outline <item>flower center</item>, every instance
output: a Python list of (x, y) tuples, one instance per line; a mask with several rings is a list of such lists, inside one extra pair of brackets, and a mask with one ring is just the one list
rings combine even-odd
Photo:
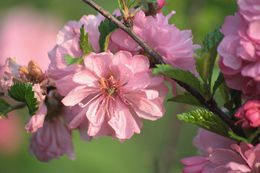
[(118, 92), (118, 87), (117, 89), (118, 83), (113, 75), (109, 75), (108, 78), (102, 78), (99, 80), (99, 84), (100, 84), (103, 91), (105, 93), (110, 96), (113, 96), (117, 94)]

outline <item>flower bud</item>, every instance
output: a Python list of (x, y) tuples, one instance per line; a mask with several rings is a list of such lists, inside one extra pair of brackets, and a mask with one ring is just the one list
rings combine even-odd
[(24, 66), (21, 67), (21, 69), (20, 67), (18, 71), (21, 77), (26, 77), (30, 74), (29, 73), (28, 69)]
[(34, 61), (30, 61), (28, 65), (28, 68), (30, 75), (36, 78), (39, 78), (43, 74), (41, 69)]
[(249, 100), (240, 108), (238, 110), (234, 116), (240, 119), (238, 122), (243, 122), (242, 125), (243, 129), (244, 128), (256, 127), (254, 128), (260, 127), (260, 100)]

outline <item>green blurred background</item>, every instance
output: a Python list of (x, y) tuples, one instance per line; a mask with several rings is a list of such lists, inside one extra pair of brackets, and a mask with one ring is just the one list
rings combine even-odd
[[(179, 162), (180, 158), (191, 156), (196, 154), (196, 150), (192, 145), (192, 139), (196, 134), (197, 129), (193, 125), (183, 124), (176, 120), (176, 114), (188, 110), (187, 106), (169, 102), (165, 102), (167, 111), (163, 118), (155, 122), (145, 121), (141, 134), (135, 135), (129, 140), (121, 144), (118, 140), (107, 137), (96, 139), (89, 143), (80, 140), (77, 132), (73, 132), (76, 161), (71, 161), (65, 156), (58, 160), (54, 159), (49, 163), (45, 163), (39, 162), (36, 158), (31, 156), (28, 149), (30, 135), (27, 134), (20, 147), (19, 152), (11, 156), (0, 155), (0, 173), (37, 173), (55, 172), (58, 173), (102, 173), (106, 172), (111, 173), (176, 173), (181, 172), (182, 166)], [(176, 15), (171, 18), (170, 22), (174, 24), (181, 29), (192, 29), (194, 37), (194, 43), (200, 44), (206, 34), (215, 28), (221, 26), (224, 21), (225, 16), (233, 14), (237, 8), (235, 0), (167, 0), (167, 4), (163, 10), (166, 15), (172, 10), (176, 11)], [(78, 20), (84, 14), (96, 13), (80, 0), (1, 0), (0, 5), (0, 19), (8, 9), (20, 6), (26, 7), (28, 6), (36, 8), (40, 12), (44, 12), (54, 16), (62, 21), (63, 25), (69, 20)], [(117, 7), (116, 0), (96, 0), (96, 2), (104, 7), (111, 12)], [(26, 121), (27, 116), (24, 116), (24, 124)]]

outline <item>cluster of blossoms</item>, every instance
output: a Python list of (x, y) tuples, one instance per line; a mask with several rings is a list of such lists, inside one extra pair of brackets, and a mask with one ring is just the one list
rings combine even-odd
[[(239, 120), (235, 124), (237, 125), (241, 123), (241, 128), (248, 130), (257, 131), (260, 126), (260, 102), (259, 98), (260, 94), (260, 32), (260, 1), (256, 0), (237, 0), (239, 11), (233, 16), (227, 16), (221, 30), (224, 36), (218, 47), (218, 52), (220, 56), (219, 61), (219, 66), (224, 76), (227, 86), (233, 89), (242, 91), (242, 95), (246, 100), (244, 104), (237, 111), (234, 116)], [(194, 138), (193, 143), (198, 149), (201, 156), (185, 158), (180, 161), (186, 166), (183, 170), (184, 173), (222, 173), (226, 172), (231, 173), (247, 173), (251, 172), (256, 173), (260, 172), (260, 144), (254, 146), (254, 145), (236, 141), (220, 136), (205, 130), (200, 129), (197, 136)]]
[[(103, 29), (110, 26), (102, 14), (84, 16), (78, 21), (70, 21), (58, 32), (56, 43), (48, 55), (49, 60), (44, 57), (39, 61), (37, 54), (29, 60), (15, 58), (5, 58), (0, 60), (0, 93), (12, 97), (12, 87), (19, 83), (30, 85), (39, 109), (32, 115), (25, 126), (26, 131), (33, 134), (31, 139), (30, 152), (42, 161), (49, 161), (65, 154), (72, 159), (75, 159), (72, 138), (72, 130), (79, 130), (82, 139), (86, 141), (103, 136), (110, 136), (118, 139), (122, 142), (132, 137), (135, 133), (139, 134), (143, 125), (142, 119), (156, 120), (162, 117), (166, 111), (163, 104), (168, 88), (163, 81), (169, 81), (173, 90), (173, 94), (177, 94), (175, 83), (170, 79), (164, 76), (152, 76), (152, 69), (156, 64), (152, 57), (131, 37), (119, 28), (113, 28), (110, 33), (106, 33), (110, 28)], [(233, 110), (228, 110), (231, 116), (224, 119), (229, 126), (225, 129), (226, 137), (229, 130), (233, 130), (238, 137), (231, 139), (200, 129), (193, 142), (198, 149), (201, 156), (187, 158), (180, 161), (185, 165), (183, 173), (220, 173), (224, 172), (235, 173), (260, 172), (260, 146), (259, 142), (260, 126), (260, 36), (259, 32), (260, 24), (260, 0), (237, 0), (240, 10), (233, 16), (228, 16), (221, 29), (224, 36), (217, 49), (220, 56), (219, 61), (219, 66), (229, 88), (242, 91), (242, 98), (246, 100), (233, 116)], [(192, 34), (190, 30), (179, 30), (174, 24), (169, 24), (169, 20), (175, 12), (173, 11), (166, 16), (160, 11), (166, 0), (158, 0), (155, 12), (139, 10), (120, 9), (113, 13), (141, 39), (160, 55), (163, 62), (167, 64), (165, 68), (171, 68), (194, 80), (197, 75), (194, 51), (201, 47), (192, 43)], [(202, 86), (201, 80), (197, 80), (192, 84), (175, 79), (175, 81), (191, 85), (187, 90), (202, 103), (207, 106), (208, 102), (201, 91), (191, 93)], [(0, 51), (3, 57), (7, 57), (9, 49), (8, 45), (10, 38), (6, 38), (6, 42), (0, 43)], [(209, 90), (210, 97), (214, 97), (203, 78), (205, 89)], [(250, 143), (235, 141), (239, 137)], [(193, 122), (204, 118), (191, 117)], [(241, 130), (241, 134), (232, 126), (233, 124)], [(205, 128), (210, 129), (209, 125), (204, 125)], [(127, 14), (130, 10), (134, 13)], [(211, 111), (212, 105), (208, 106)]]
[(260, 37), (259, 33), (260, 21), (260, 12), (259, 8), (260, 4), (258, 0), (238, 0), (239, 11), (233, 16), (227, 16), (225, 22), (220, 30), (225, 36), (218, 48), (218, 51), (220, 55), (219, 66), (221, 70), (225, 77), (227, 85), (231, 88), (242, 91), (245, 97), (260, 97), (260, 77), (259, 79), (260, 71)]
[[(107, 51), (101, 53), (99, 41), (101, 34), (99, 30), (100, 25), (105, 19), (100, 14), (96, 16), (92, 15), (84, 16), (78, 21), (70, 21), (58, 32), (56, 44), (49, 54), (50, 63), (46, 69), (41, 62), (37, 63), (33, 58), (25, 64), (17, 58), (7, 58), (1, 68), (1, 90), (7, 96), (11, 86), (18, 82), (31, 84), (34, 95), (38, 102), (39, 109), (29, 120), (25, 127), (26, 131), (33, 134), (31, 139), (30, 152), (42, 161), (48, 161), (66, 154), (72, 159), (75, 159), (71, 133), (73, 129), (79, 130), (82, 139), (89, 141), (100, 136), (109, 136), (123, 141), (130, 138), (136, 133), (140, 133), (142, 126), (142, 119), (156, 120), (164, 115), (165, 109), (163, 103), (169, 88), (164, 83), (164, 76), (153, 77), (151, 68), (152, 64), (139, 45), (119, 28), (111, 34)], [(182, 31), (167, 22), (174, 12), (165, 17), (160, 11), (165, 1), (158, 1), (157, 15), (151, 16), (147, 15), (142, 10), (138, 11), (132, 19), (134, 32), (160, 53), (168, 64), (186, 70), (195, 71), (194, 50), (200, 47), (192, 44), (192, 35), (190, 30)], [(82, 34), (88, 34), (88, 41), (93, 51), (85, 54), (80, 43), (80, 38)], [(68, 65), (65, 59), (66, 56), (82, 59), (80, 63)], [(116, 15), (120, 16), (120, 12), (114, 11)], [(86, 32), (82, 33), (82, 26)]]
[(259, 35), (260, 19), (260, 2), (256, 0), (251, 0), (245, 1), (241, 0), (237, 0), (239, 11), (233, 16), (227, 16), (225, 22), (222, 27), (220, 31), (224, 34), (224, 38), (221, 42), (218, 47), (218, 51), (220, 55), (219, 66), (221, 70), (224, 75), (226, 83), (231, 89), (241, 90), (244, 98), (248, 100), (238, 111), (235, 115), (235, 117), (239, 118), (242, 123), (243, 120), (242, 128), (248, 128), (252, 127), (256, 128), (260, 126), (259, 102), (260, 90), (260, 77), (259, 79), (260, 71), (260, 39)]

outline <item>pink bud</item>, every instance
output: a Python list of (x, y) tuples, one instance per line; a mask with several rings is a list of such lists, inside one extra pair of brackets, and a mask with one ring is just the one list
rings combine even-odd
[(158, 12), (160, 12), (160, 11), (163, 7), (165, 4), (165, 0), (157, 0), (158, 5), (159, 9), (158, 7)]
[(243, 121), (242, 126), (244, 128), (256, 127), (260, 127), (260, 101), (258, 100), (249, 100), (236, 112), (235, 117), (239, 118), (241, 120), (238, 122)]

